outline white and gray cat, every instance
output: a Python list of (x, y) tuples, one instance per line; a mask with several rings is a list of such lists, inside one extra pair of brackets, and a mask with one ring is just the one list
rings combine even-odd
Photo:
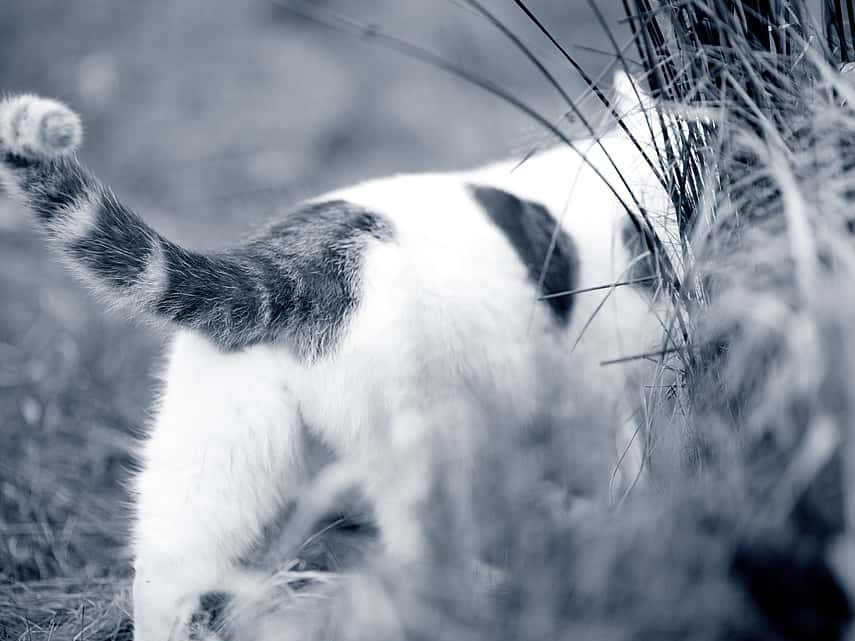
[[(306, 202), (247, 241), (226, 250), (203, 254), (180, 246), (157, 233), (76, 161), (82, 130), (76, 114), (55, 101), (24, 95), (0, 101), (0, 184), (26, 207), (67, 264), (105, 300), (134, 314), (163, 319), (175, 327), (162, 389), (134, 483), (134, 613), (137, 640), (162, 641), (179, 628), (203, 592), (218, 588), (244, 550), (259, 537), (265, 524), (305, 489), (303, 426), (342, 458), (360, 459), (365, 491), (374, 502), (379, 526), (390, 554), (416, 559), (421, 544), (417, 519), (407, 517), (427, 496), (427, 443), (460, 442), (460, 432), (496, 417), (521, 427), (546, 411), (556, 420), (570, 420), (577, 399), (597, 402), (620, 443), (611, 456), (625, 480), (637, 474), (643, 456), (636, 447), (628, 457), (617, 452), (631, 440), (638, 419), (630, 419), (640, 397), (639, 364), (600, 366), (604, 359), (653, 350), (662, 333), (652, 286), (623, 287), (574, 295), (565, 293), (626, 280), (640, 260), (637, 243), (625, 243), (628, 218), (622, 202), (633, 202), (614, 165), (622, 172), (645, 209), (660, 214), (670, 210), (664, 190), (629, 138), (621, 131), (540, 153), (521, 165), (501, 163), (468, 172), (396, 176), (360, 184)], [(617, 79), (626, 100), (638, 107), (638, 97), (625, 77)], [(645, 127), (634, 129), (650, 145)], [(397, 482), (396, 493), (382, 490)]]

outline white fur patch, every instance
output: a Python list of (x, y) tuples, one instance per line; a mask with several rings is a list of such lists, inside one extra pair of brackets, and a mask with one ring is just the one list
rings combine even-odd
[(134, 306), (141, 310), (151, 312), (153, 306), (163, 293), (168, 283), (168, 273), (165, 259), (159, 239), (152, 239), (153, 248), (148, 258), (146, 267), (138, 276), (134, 286), (126, 290), (125, 295)]
[(13, 172), (2, 163), (0, 163), (0, 185), (8, 194), (12, 199), (19, 203), (26, 205), (27, 201), (26, 195), (20, 188), (17, 180)]
[(78, 149), (82, 140), (82, 125), (77, 114), (58, 101), (26, 94), (16, 96), (0, 102), (0, 144), (9, 152), (26, 157), (49, 159), (72, 153)]
[(73, 204), (55, 212), (46, 225), (46, 229), (52, 240), (62, 246), (70, 245), (85, 238), (91, 234), (97, 223), (98, 204), (92, 201), (91, 195), (86, 195)]

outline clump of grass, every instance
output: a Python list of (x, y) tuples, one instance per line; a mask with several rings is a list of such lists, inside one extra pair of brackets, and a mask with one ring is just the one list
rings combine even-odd
[(111, 577), (103, 580), (86, 579), (55, 579), (38, 582), (22, 582), (11, 584), (0, 584), (0, 632), (8, 638), (41, 640), (52, 639), (100, 639), (115, 641), (130, 641), (133, 637), (133, 628), (130, 616), (130, 582)]
[[(131, 638), (128, 599), (130, 569), (124, 550), (128, 512), (122, 483), (130, 463), (133, 438), (128, 427), (142, 424), (148, 376), (151, 335), (129, 336), (129, 329), (105, 318), (88, 299), (79, 297), (55, 265), (49, 262), (39, 240), (23, 232), (5, 232), (0, 243), (7, 268), (13, 270), (4, 284), (0, 347), (0, 417), (3, 434), (3, 451), (0, 457), (0, 638), (18, 639)], [(126, 347), (126, 351), (104, 350), (104, 344)]]
[[(701, 116), (691, 124), (701, 135), (681, 141), (676, 155), (666, 150), (678, 177), (670, 182), (673, 201), (692, 204), (681, 230), (681, 244), (691, 249), (685, 261), (685, 283), (694, 294), (689, 300), (676, 301), (692, 320), (692, 340), (702, 354), (689, 378), (687, 391), (697, 432), (706, 420), (727, 424), (728, 430), (746, 435), (748, 450), (761, 438), (765, 449), (777, 443), (790, 455), (821, 420), (832, 420), (837, 438), (844, 439), (848, 423), (848, 395), (842, 388), (828, 406), (827, 385), (845, 387), (847, 358), (840, 359), (840, 335), (850, 323), (851, 308), (831, 294), (851, 280), (850, 211), (850, 141), (853, 134), (852, 83), (837, 71), (846, 54), (846, 40), (832, 41), (801, 2), (693, 2), (656, 5), (640, 0), (633, 15), (640, 51), (655, 91), (664, 101)], [(824, 23), (835, 22), (834, 5), (824, 5)]]

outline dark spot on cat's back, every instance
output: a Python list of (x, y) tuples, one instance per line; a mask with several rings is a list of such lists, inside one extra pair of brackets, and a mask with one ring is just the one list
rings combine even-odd
[(577, 286), (579, 266), (577, 249), (573, 240), (561, 227), (548, 210), (541, 204), (519, 198), (508, 192), (492, 187), (469, 184), (468, 189), (489, 219), (504, 235), (525, 267), (531, 282), (540, 285), (541, 295), (553, 297), (543, 298), (559, 322), (565, 323), (569, 321), (574, 303), (572, 295), (554, 296), (572, 290)]

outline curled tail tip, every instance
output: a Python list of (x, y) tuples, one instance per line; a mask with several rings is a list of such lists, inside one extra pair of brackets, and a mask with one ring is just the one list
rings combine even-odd
[(53, 159), (73, 153), (78, 149), (82, 140), (83, 130), (79, 115), (58, 101), (26, 94), (8, 98), (0, 102), (0, 149), (18, 155), (34, 159)]

